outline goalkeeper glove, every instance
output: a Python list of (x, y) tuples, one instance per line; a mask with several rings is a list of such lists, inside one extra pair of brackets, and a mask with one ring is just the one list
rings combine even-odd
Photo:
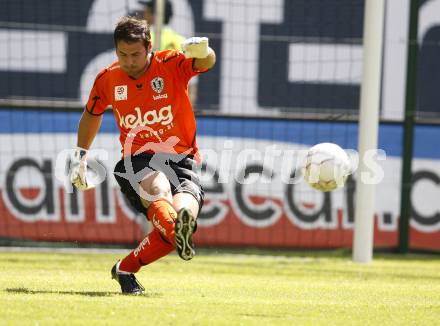
[(185, 56), (185, 57), (190, 58), (200, 58), (202, 59), (207, 57), (209, 53), (209, 49), (208, 38), (206, 37), (193, 37), (186, 39), (182, 44), (182, 49)]
[(73, 157), (71, 159), (71, 171), (70, 180), (73, 185), (78, 189), (82, 191), (90, 189), (95, 186), (88, 182), (86, 178), (87, 172), (87, 156), (88, 150), (78, 147), (74, 151)]

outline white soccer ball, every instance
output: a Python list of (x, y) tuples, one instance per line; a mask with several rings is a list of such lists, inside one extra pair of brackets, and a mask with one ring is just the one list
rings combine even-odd
[(339, 146), (333, 143), (320, 143), (310, 148), (305, 161), (303, 173), (305, 181), (313, 188), (324, 192), (332, 191), (339, 188), (343, 187), (347, 178), (351, 173), (351, 165), (349, 157), (345, 151)]

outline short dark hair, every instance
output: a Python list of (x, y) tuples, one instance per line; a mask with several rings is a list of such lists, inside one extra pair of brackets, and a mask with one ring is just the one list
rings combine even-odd
[[(173, 8), (171, 2), (168, 0), (166, 0), (165, 3), (164, 23), (168, 25), (171, 18), (173, 15)], [(154, 15), (156, 12), (156, 0), (139, 0), (139, 4), (140, 3), (145, 6), (150, 8)]]
[(135, 43), (141, 40), (148, 51), (151, 40), (150, 26), (146, 20), (134, 17), (124, 16), (118, 22), (114, 31), (114, 41), (116, 48), (119, 41), (124, 41), (128, 43)]

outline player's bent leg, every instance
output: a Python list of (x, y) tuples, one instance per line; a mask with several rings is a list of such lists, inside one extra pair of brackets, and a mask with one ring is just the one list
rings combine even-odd
[(191, 260), (195, 254), (194, 245), (192, 240), (192, 236), (196, 228), (196, 217), (198, 214), (199, 208), (199, 204), (193, 195), (189, 193), (181, 192), (183, 193), (178, 193), (173, 196), (173, 200), (174, 206), (178, 212), (177, 219), (175, 223), (175, 235), (176, 251), (183, 260)]
[(161, 234), (165, 241), (174, 246), (175, 245), (175, 241), (174, 237), (175, 231), (174, 223), (177, 217), (177, 213), (172, 204), (171, 186), (167, 178), (163, 172), (156, 171), (146, 176), (140, 183), (140, 193), (142, 202), (145, 207), (147, 207), (147, 217), (153, 225)]

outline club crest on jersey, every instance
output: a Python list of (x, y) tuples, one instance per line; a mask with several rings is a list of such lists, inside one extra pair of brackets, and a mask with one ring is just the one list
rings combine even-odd
[(163, 78), (159, 77), (155, 77), (155, 78), (151, 80), (151, 86), (153, 90), (157, 93), (161, 93), (164, 87), (164, 82)]
[(120, 86), (115, 86), (115, 101), (127, 100), (127, 85), (118, 85)]

